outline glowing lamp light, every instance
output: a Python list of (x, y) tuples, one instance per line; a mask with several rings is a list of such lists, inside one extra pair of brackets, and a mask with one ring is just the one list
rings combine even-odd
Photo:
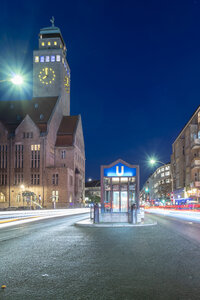
[(23, 189), (26, 187), (23, 185), (20, 186), (22, 190)]
[(14, 75), (10, 80), (14, 85), (21, 85), (23, 83), (23, 79), (22, 76), (18, 75)]
[(153, 165), (157, 162), (156, 161), (155, 159), (150, 159), (150, 164)]

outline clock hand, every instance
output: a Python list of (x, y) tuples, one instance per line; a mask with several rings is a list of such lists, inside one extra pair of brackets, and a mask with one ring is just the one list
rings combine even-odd
[(44, 79), (48, 76), (45, 76), (41, 79)]

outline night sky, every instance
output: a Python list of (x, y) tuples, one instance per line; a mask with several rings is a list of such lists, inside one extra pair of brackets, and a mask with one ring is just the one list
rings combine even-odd
[(200, 0), (191, 0), (153, 1), (149, 0), (127, 1), (110, 0), (32, 1), (3, 1), (1, 3), (0, 32), (0, 80), (5, 79), (13, 71), (19, 70), (26, 75), (27, 83), (25, 90), (11, 90), (7, 83), (0, 83), (0, 99), (31, 99), (32, 91), (31, 87), (32, 73), (32, 51), (38, 48), (38, 35), (40, 28), (51, 26), (50, 17), (55, 16), (55, 25), (60, 28), (68, 50), (67, 57), (71, 70), (71, 114), (81, 114), (82, 118), (85, 141), (86, 157), (86, 180), (90, 177), (95, 179), (100, 177), (100, 165), (110, 163), (119, 158), (123, 159), (130, 163), (140, 164), (142, 184), (153, 170), (147, 164), (148, 156), (154, 155), (157, 159), (167, 163), (170, 159), (172, 143), (200, 103)]

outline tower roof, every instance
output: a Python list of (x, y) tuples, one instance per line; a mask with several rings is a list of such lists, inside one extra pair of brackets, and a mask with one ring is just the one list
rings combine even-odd
[(74, 140), (74, 138), (78, 124), (80, 118), (79, 115), (77, 116), (63, 116), (57, 133), (56, 146), (60, 147), (64, 147), (73, 146)]
[(59, 28), (54, 26), (54, 28), (52, 25), (51, 27), (47, 27), (40, 29), (40, 34), (46, 34), (59, 33), (61, 36), (61, 32)]
[(62, 40), (64, 46), (65, 44), (65, 43), (60, 30), (59, 28), (54, 26), (54, 22), (55, 20), (53, 16), (51, 20), (50, 20), (52, 24), (52, 25), (53, 26), (47, 27), (40, 29), (40, 33), (39, 34), (40, 38), (51, 38), (60, 37), (61, 41)]

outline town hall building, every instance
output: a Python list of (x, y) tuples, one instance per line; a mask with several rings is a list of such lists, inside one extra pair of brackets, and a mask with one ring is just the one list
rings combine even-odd
[(84, 203), (85, 160), (84, 140), (81, 117), (80, 115), (70, 115), (70, 69), (66, 57), (67, 50), (60, 29), (54, 26), (54, 20), (52, 20), (52, 26), (40, 30), (39, 37), (39, 49), (33, 52), (33, 100), (0, 101), (0, 208), (29, 206), (30, 207), (61, 208), (74, 207)]

